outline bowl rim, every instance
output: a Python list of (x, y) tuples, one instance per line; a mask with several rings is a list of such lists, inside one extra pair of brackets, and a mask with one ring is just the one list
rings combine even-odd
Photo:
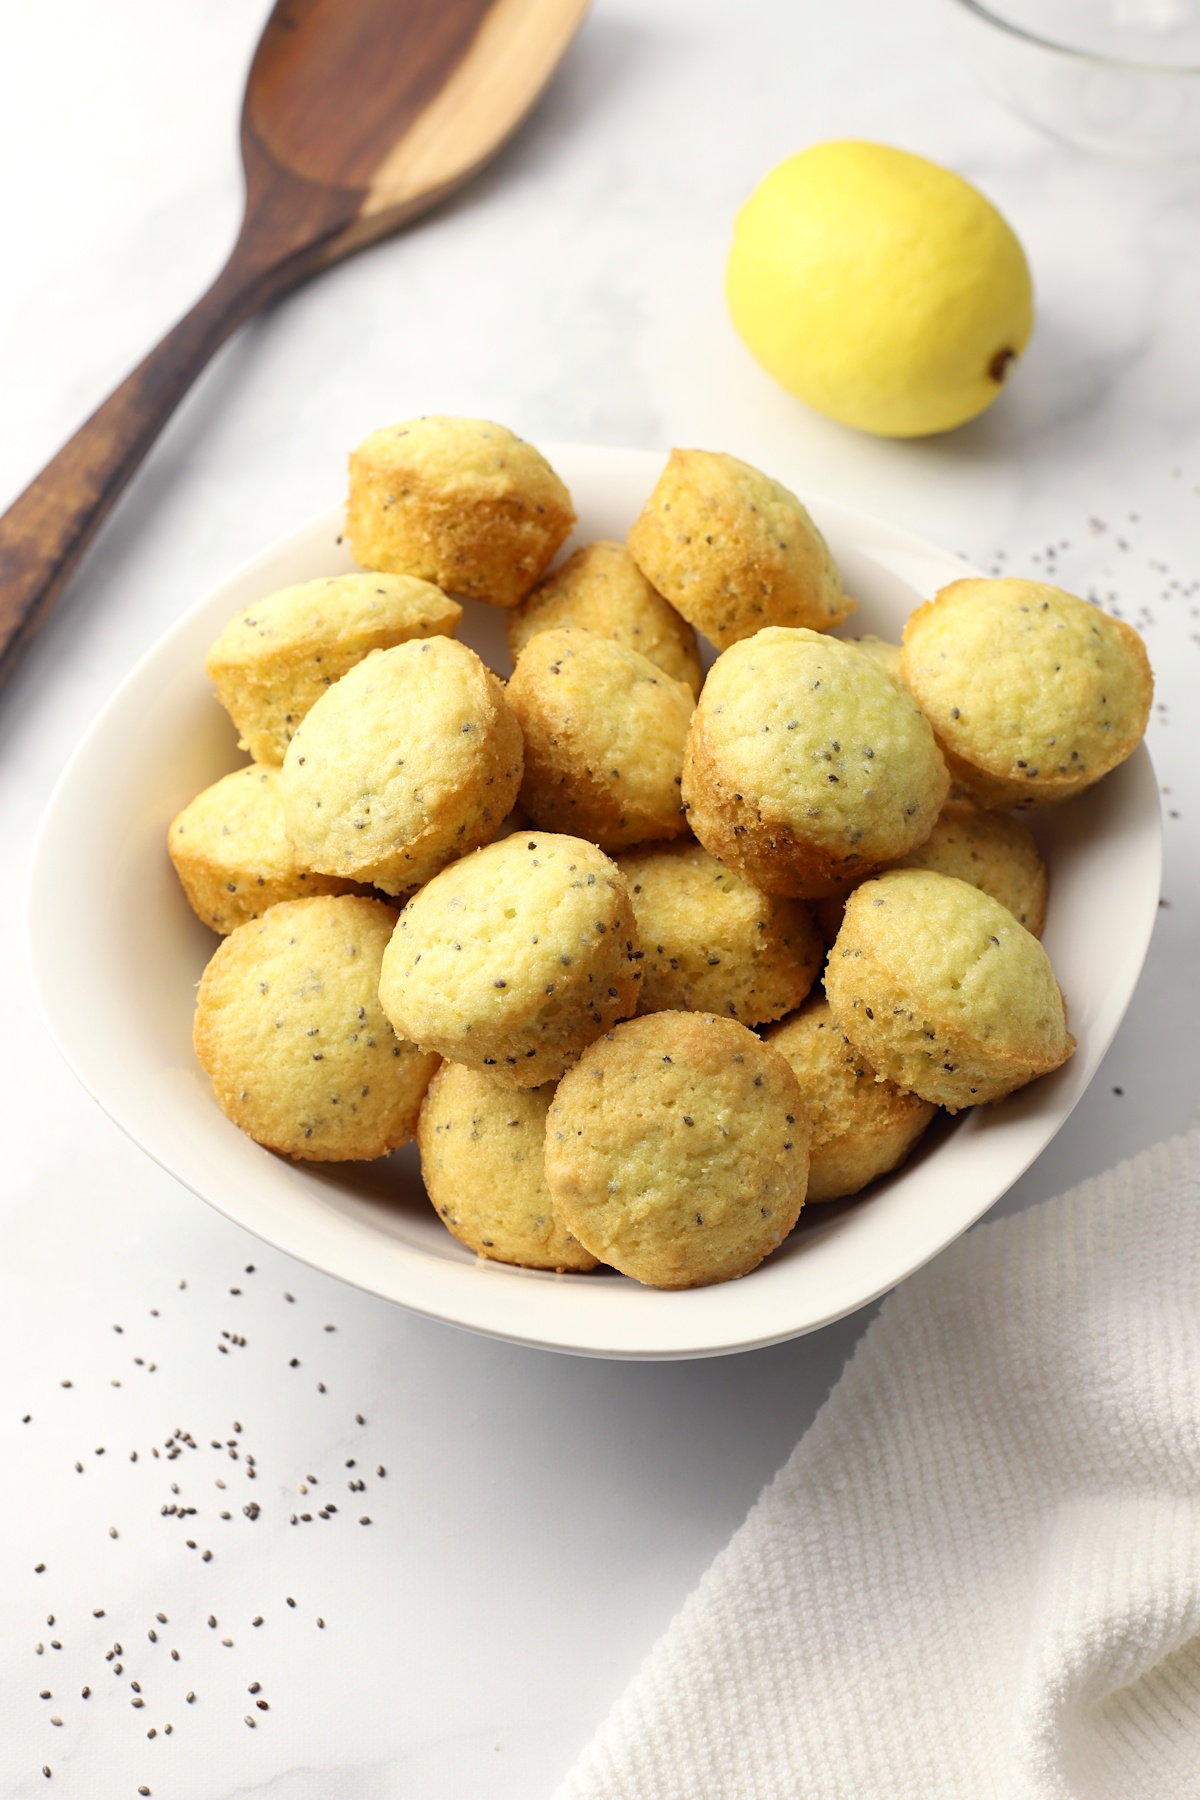
[[(666, 1296), (671, 1310), (665, 1318), (647, 1296), (664, 1297), (625, 1281), (612, 1299), (571, 1305), (568, 1331), (555, 1292), (579, 1280), (483, 1263), (466, 1253), (433, 1255), (419, 1242), (388, 1236), (349, 1210), (313, 1200), (316, 1175), (296, 1192), (270, 1174), (273, 1156), (240, 1135), (213, 1106), (197, 1139), (183, 1113), (164, 1121), (141, 1096), (131, 1106), (122, 1090), (119, 1050), (112, 1054), (113, 1018), (102, 1011), (80, 1012), (78, 976), (104, 998), (106, 973), (92, 971), (77, 902), (80, 844), (63, 827), (87, 822), (82, 805), (104, 771), (103, 753), (141, 743), (130, 731), (131, 699), (153, 700), (167, 716), (180, 682), (204, 678), (200, 664), (172, 667), (172, 655), (201, 628), (213, 636), (218, 603), (228, 616), (246, 601), (232, 596), (241, 583), (280, 583), (279, 559), (312, 556), (341, 530), (341, 510), (318, 515), (250, 558), (196, 603), (142, 656), (91, 721), (61, 775), (38, 828), (27, 888), (27, 937), (36, 1001), (59, 1051), (95, 1100), (152, 1159), (221, 1214), (304, 1263), (432, 1319), (528, 1346), (626, 1360), (676, 1360), (749, 1351), (820, 1328), (872, 1302), (944, 1249), (990, 1208), (1046, 1147), (1083, 1094), (1130, 1003), (1153, 930), (1161, 884), (1162, 826), (1156, 779), (1144, 744), (1107, 781), (1122, 784), (1118, 808), (1139, 841), (1138, 909), (1087, 1037), (1087, 1054), (1003, 1103), (964, 1114), (952, 1133), (950, 1161), (919, 1157), (909, 1167), (920, 1179), (920, 1198), (881, 1195), (870, 1211), (868, 1270), (847, 1263), (845, 1238), (861, 1253), (854, 1201), (840, 1219), (824, 1211), (802, 1254), (817, 1270), (800, 1283), (807, 1297), (797, 1309), (783, 1258), (769, 1258), (756, 1278)], [(945, 581), (979, 571), (934, 543), (842, 502), (822, 498), (785, 471), (823, 525), (869, 561), (879, 576), (916, 595), (920, 580)], [(634, 484), (648, 493), (662, 465), (662, 453), (611, 446), (549, 443), (542, 448), (580, 495), (582, 513), (603, 508), (590, 484)], [(1002, 1179), (950, 1195), (947, 1183), (958, 1162), (952, 1143), (984, 1137), (984, 1145), (967, 1156), (1002, 1164)], [(198, 1072), (151, 1068), (168, 1105), (175, 1097), (161, 1082)], [(134, 1008), (134, 1043), (140, 1056), (142, 1021)], [(257, 1157), (250, 1201), (247, 1157)], [(226, 1130), (240, 1148), (216, 1140)]]
[(1142, 75), (1175, 79), (1200, 76), (1200, 63), (1165, 63), (1139, 58), (1118, 56), (1072, 44), (1042, 34), (1006, 18), (978, 0), (950, 0), (951, 4), (1001, 32), (1044, 51), (1094, 67)]

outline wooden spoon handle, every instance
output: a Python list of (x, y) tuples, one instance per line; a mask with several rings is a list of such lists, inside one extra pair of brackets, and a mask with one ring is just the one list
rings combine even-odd
[(22, 651), (47, 616), (84, 549), (189, 387), (241, 317), (245, 281), (227, 266), (213, 285), (68, 441), (0, 519), (0, 683), (7, 677)]
[(242, 147), (247, 186), (246, 209), (237, 241), (225, 265), (210, 288), (84, 424), (0, 519), (0, 687), (8, 679), (23, 651), (49, 613), (89, 541), (194, 380), (232, 331), (259, 309), (357, 245), (353, 226), (363, 198), (361, 190), (316, 185), (277, 165), (246, 124)]
[(268, 297), (262, 269), (255, 270), (236, 252), (205, 294), (71, 438), (0, 519), (0, 685), (7, 679), (23, 650), (49, 612), (82, 552), (189, 387), (231, 331)]

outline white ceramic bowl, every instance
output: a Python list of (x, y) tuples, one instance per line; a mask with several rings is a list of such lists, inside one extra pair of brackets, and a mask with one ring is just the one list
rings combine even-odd
[[(1034, 821), (1051, 867), (1052, 894), (1045, 943), (1066, 994), (1078, 1051), (1064, 1068), (998, 1106), (974, 1111), (939, 1129), (907, 1167), (856, 1201), (807, 1209), (789, 1242), (745, 1280), (683, 1292), (657, 1292), (612, 1273), (562, 1277), (476, 1260), (441, 1227), (426, 1199), (413, 1146), (375, 1164), (302, 1165), (259, 1148), (221, 1115), (190, 1047), (194, 987), (216, 941), (188, 909), (165, 852), (167, 822), (195, 793), (243, 760), (201, 666), (208, 646), (234, 612), (283, 585), (352, 568), (334, 511), (260, 555), (195, 608), (136, 667), (93, 724), (61, 777), (40, 831), (31, 876), (29, 927), (33, 971), (44, 1016), (63, 1054), (100, 1105), (164, 1168), (230, 1218), (305, 1262), (428, 1316), (522, 1343), (587, 1354), (633, 1358), (697, 1357), (756, 1347), (804, 1333), (852, 1311), (893, 1286), (956, 1238), (1009, 1187), (1051, 1139), (1091, 1079), (1133, 993), (1156, 913), (1162, 856), (1155, 776), (1144, 748), (1083, 799)], [(851, 627), (896, 639), (912, 606), (969, 569), (955, 556), (829, 501), (812, 505), (859, 606)], [(549, 445), (580, 512), (579, 537), (623, 536), (657, 477), (662, 458), (648, 452)], [(501, 616), (469, 602), (462, 637), (507, 673)]]

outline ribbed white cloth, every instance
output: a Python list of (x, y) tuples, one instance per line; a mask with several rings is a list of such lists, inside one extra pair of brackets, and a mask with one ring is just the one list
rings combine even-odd
[(1143, 1800), (1196, 1800), (1200, 1793), (1200, 1132), (1192, 1131), (1032, 1211), (978, 1228), (888, 1299), (810, 1430), (691, 1596), (559, 1791), (559, 1800)]

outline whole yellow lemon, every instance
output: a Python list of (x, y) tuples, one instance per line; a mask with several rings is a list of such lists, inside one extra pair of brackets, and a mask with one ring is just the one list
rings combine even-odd
[(1017, 238), (999, 212), (967, 181), (922, 157), (884, 146), (851, 140), (815, 144), (775, 167), (738, 214), (725, 284), (734, 324), (756, 358), (783, 386), (813, 408), (850, 426), (885, 436), (918, 436), (953, 428), (980, 413), (994, 400), (1033, 331), (1033, 293), (1028, 264)]

